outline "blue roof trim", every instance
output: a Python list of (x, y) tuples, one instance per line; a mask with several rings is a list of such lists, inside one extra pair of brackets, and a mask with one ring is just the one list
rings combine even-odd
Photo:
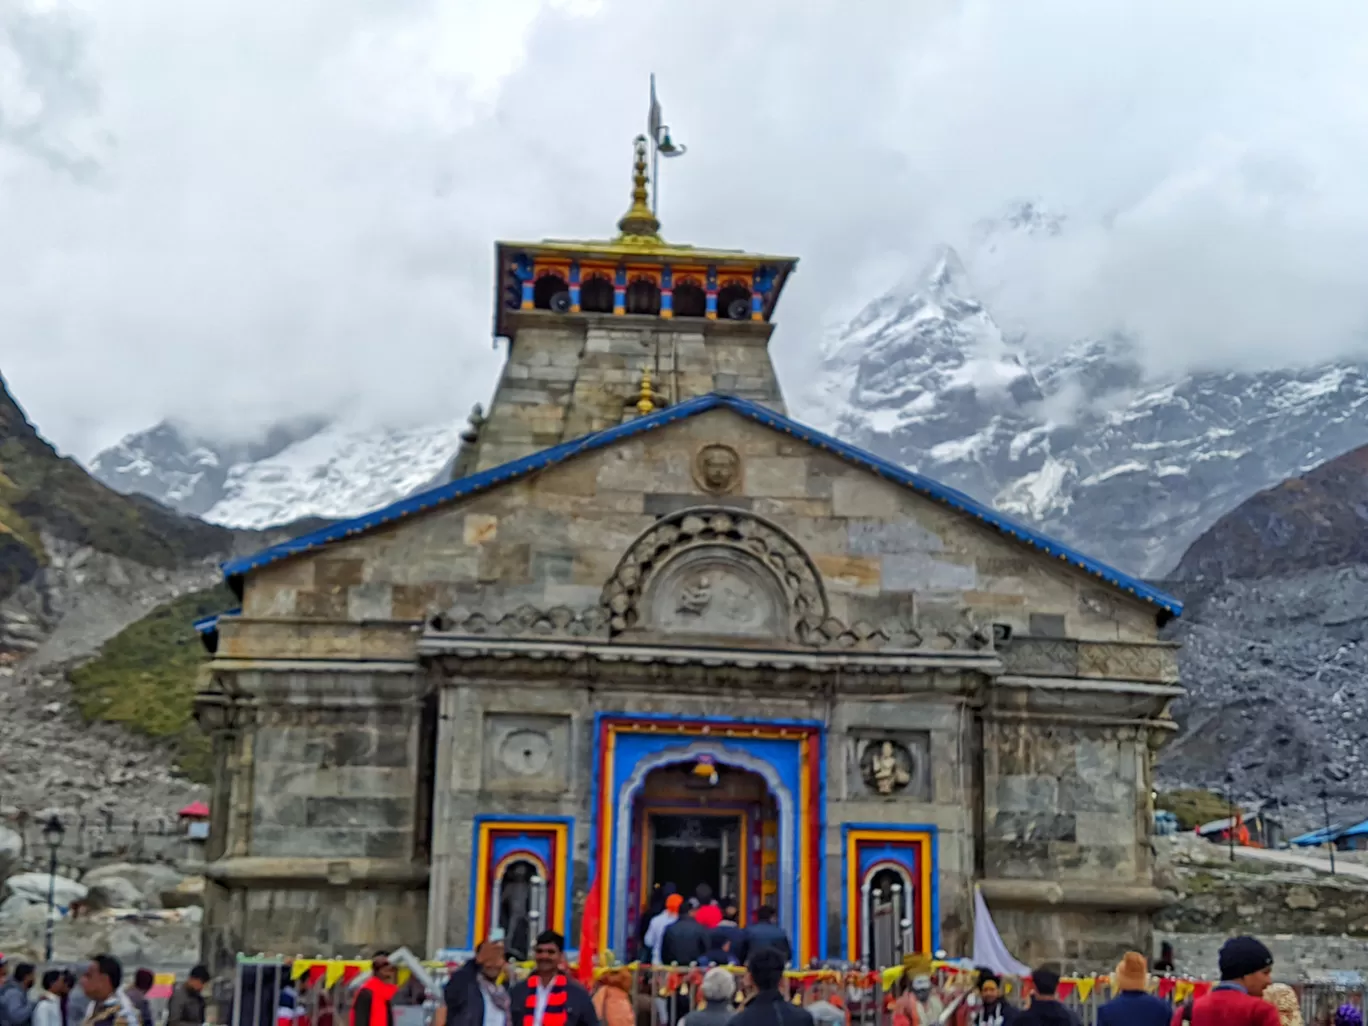
[(1177, 599), (1133, 577), (1081, 553), (960, 492), (899, 465), (803, 425), (750, 400), (712, 392), (616, 426), (608, 428), (423, 492), (362, 516), (339, 522), (222, 565), (223, 574), (229, 581), (273, 563), (351, 537), (556, 464), (579, 455), (713, 409), (724, 408), (838, 456), (953, 509), (970, 515), (999, 532), (1086, 572), (1177, 617), (1184, 607)]

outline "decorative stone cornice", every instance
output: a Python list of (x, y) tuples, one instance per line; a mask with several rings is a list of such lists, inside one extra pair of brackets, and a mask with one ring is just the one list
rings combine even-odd
[(275, 883), (297, 886), (314, 885), (342, 887), (384, 884), (422, 888), (428, 884), (429, 866), (402, 859), (347, 858), (343, 859), (243, 856), (222, 859), (207, 863), (203, 875), (219, 884), (230, 887), (260, 886)]
[(1060, 638), (1015, 637), (1001, 647), (1007, 672), (1020, 675), (1055, 677), (1094, 677), (1172, 683), (1179, 681), (1176, 643), (1148, 642), (1090, 641)]
[(419, 641), (420, 657), (432, 662), (454, 685), (478, 681), (515, 681), (534, 687), (590, 686), (602, 690), (666, 689), (682, 693), (715, 693), (719, 688), (740, 687), (757, 694), (805, 696), (825, 691), (892, 695), (913, 692), (977, 693), (985, 680), (1001, 670), (995, 655), (970, 651), (838, 652), (709, 648), (615, 642), (593, 643), (555, 640), (479, 639), (430, 633)]
[(1149, 912), (1172, 904), (1178, 900), (1175, 893), (1141, 883), (1130, 884), (1086, 883), (1029, 880), (985, 879), (977, 884), (985, 900), (993, 904), (1021, 908), (1071, 908), (1098, 911), (1122, 911)]

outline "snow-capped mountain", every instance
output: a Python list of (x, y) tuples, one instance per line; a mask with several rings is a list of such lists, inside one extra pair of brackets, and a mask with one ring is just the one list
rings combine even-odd
[[(1066, 229), (1064, 219), (1037, 205), (1024, 204), (1000, 220), (981, 225), (968, 270), (953, 249), (941, 248), (922, 272), (875, 299), (828, 340), (816, 386), (789, 399), (795, 416), (995, 504), (1087, 552), (1140, 575), (1164, 576), (1201, 531), (1254, 493), (1368, 442), (1368, 362), (1346, 361), (1290, 370), (1192, 373), (1161, 381), (1147, 376), (1126, 337), (1083, 340), (1061, 350), (1002, 330), (984, 299), (1013, 265), (1002, 255), (1030, 240), (1048, 240)], [(308, 422), (282, 425), (253, 445), (214, 443), (162, 423), (97, 456), (91, 467), (96, 476), (118, 490), (142, 492), (176, 509), (231, 527), (265, 527), (308, 517), (345, 517), (378, 507), (442, 479), (459, 445), (460, 423), (454, 420), (416, 429), (368, 432), (337, 423)], [(975, 289), (975, 275), (991, 283), (985, 293)]]
[(95, 457), (90, 468), (95, 477), (119, 491), (141, 493), (182, 512), (195, 514), (211, 522), (238, 528), (263, 528), (309, 517), (338, 518), (354, 516), (388, 504), (445, 478), (459, 443), (462, 424), (454, 421), (407, 429), (366, 431), (318, 419), (273, 427), (261, 440), (249, 443), (215, 441), (196, 436), (166, 421), (129, 437)]
[[(1368, 441), (1368, 364), (1348, 362), (1259, 373), (1195, 373), (1168, 380), (1147, 380), (1126, 339), (1089, 340), (1049, 355), (1004, 337), (953, 251), (944, 249), (920, 276), (875, 300), (827, 342), (821, 375), (806, 407), (796, 402), (797, 412), (839, 435), (992, 503), (1101, 558), (1141, 575), (1160, 576), (1174, 566), (1188, 545), (1216, 518), (1258, 491)], [(1058, 223), (1036, 215), (1024, 221), (1028, 230), (1056, 231)]]

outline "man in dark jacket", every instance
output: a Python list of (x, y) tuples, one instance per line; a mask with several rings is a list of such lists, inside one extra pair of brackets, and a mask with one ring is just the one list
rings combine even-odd
[(560, 934), (549, 930), (537, 936), (533, 952), (535, 966), (533, 975), (512, 989), (509, 1026), (599, 1026), (599, 1020), (588, 992), (565, 970), (563, 949), (564, 941)]
[(13, 971), (12, 975), (0, 988), (0, 1026), (28, 1026), (33, 1017), (34, 1005), (29, 998), (29, 991), (35, 982), (36, 974), (35, 966), (29, 963), (20, 963)]
[(506, 956), (503, 930), (495, 930), (478, 948), (474, 957), (451, 975), (443, 992), (447, 1011), (447, 1026), (513, 1026), (509, 1022), (510, 999), (506, 987), (498, 981), (506, 966)]
[(747, 968), (757, 991), (741, 1011), (731, 1018), (728, 1026), (814, 1026), (813, 1016), (804, 1009), (789, 1003), (779, 991), (786, 962), (785, 956), (774, 947), (762, 947), (751, 955)]
[(166, 1026), (202, 1026), (205, 1022), (205, 999), (202, 991), (211, 978), (205, 965), (195, 965), (186, 980), (176, 987), (168, 1004)]
[(692, 965), (702, 960), (708, 949), (708, 932), (695, 916), (695, 909), (691, 905), (681, 908), (678, 919), (666, 929), (662, 943), (662, 961), (668, 965)]
[(1017, 1026), (1081, 1026), (1078, 1016), (1058, 1000), (1057, 993), (1060, 975), (1052, 966), (1042, 966), (1033, 971), (1031, 978), (1034, 988), (1030, 1006), (1017, 1017)]
[(774, 948), (780, 952), (786, 964), (792, 959), (792, 948), (788, 937), (776, 921), (776, 911), (772, 906), (763, 905), (757, 911), (756, 922), (745, 928), (745, 948), (748, 961), (750, 956), (762, 948), (767, 947)]

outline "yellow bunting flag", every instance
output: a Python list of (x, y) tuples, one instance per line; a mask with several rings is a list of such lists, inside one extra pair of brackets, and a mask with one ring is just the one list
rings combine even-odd
[(900, 965), (884, 969), (881, 974), (881, 982), (884, 989), (889, 991), (903, 976), (906, 970)]
[(343, 976), (345, 969), (345, 962), (330, 960), (326, 962), (325, 982), (325, 986), (329, 988), (333, 987)]
[(1086, 1002), (1092, 993), (1095, 983), (1095, 979), (1090, 977), (1088, 978), (1080, 978), (1077, 985), (1077, 991), (1080, 1001)]

